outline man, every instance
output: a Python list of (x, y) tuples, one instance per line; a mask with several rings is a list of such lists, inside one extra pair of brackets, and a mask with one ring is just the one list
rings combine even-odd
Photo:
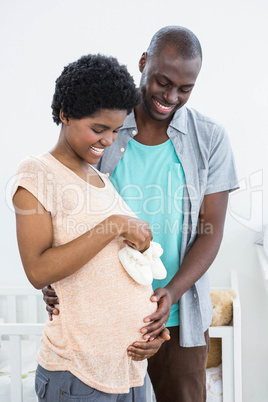
[(158, 402), (190, 402), (206, 400), (205, 370), (209, 344), (208, 329), (212, 316), (209, 284), (206, 272), (215, 258), (221, 243), (229, 192), (238, 187), (232, 152), (224, 129), (212, 120), (185, 106), (197, 79), (202, 64), (202, 50), (197, 37), (188, 29), (177, 26), (168, 26), (158, 31), (153, 37), (148, 49), (140, 59), (142, 103), (127, 117), (117, 139), (112, 146), (106, 149), (98, 168), (109, 177), (116, 188), (138, 217), (150, 223), (154, 239), (162, 245), (164, 251), (162, 259), (168, 273), (167, 278), (161, 281), (154, 281), (153, 286), (155, 290), (152, 299), (158, 302), (158, 311), (144, 320), (148, 323), (141, 331), (150, 342), (137, 348), (131, 346), (128, 351), (134, 356), (145, 353), (147, 345), (157, 341), (159, 323), (168, 327), (171, 337), (149, 361), (148, 370)]

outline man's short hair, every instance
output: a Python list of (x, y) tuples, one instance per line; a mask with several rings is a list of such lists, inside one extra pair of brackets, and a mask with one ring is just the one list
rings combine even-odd
[(199, 41), (195, 34), (187, 28), (180, 26), (166, 26), (157, 31), (151, 40), (151, 41), (147, 50), (148, 57), (153, 57), (159, 55), (163, 48), (167, 46), (171, 47), (177, 51), (178, 56), (182, 57), (183, 59), (188, 60), (194, 59), (199, 57), (202, 61), (202, 49)]

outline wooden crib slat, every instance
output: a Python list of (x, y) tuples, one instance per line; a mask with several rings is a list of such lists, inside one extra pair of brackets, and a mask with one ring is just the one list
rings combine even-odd
[(21, 370), (21, 345), (20, 336), (18, 335), (11, 335), (10, 338), (10, 347), (11, 369), (11, 402), (22, 402), (22, 393)]
[(222, 380), (223, 390), (223, 402), (235, 402), (234, 395), (234, 367), (233, 344), (233, 336), (222, 336), (222, 356), (225, 356), (222, 360), (222, 374), (223, 382)]
[(38, 316), (37, 301), (37, 297), (34, 295), (29, 295), (28, 298), (28, 322), (30, 323), (34, 323), (38, 322)]
[(7, 295), (8, 309), (8, 322), (17, 322), (16, 299), (16, 297), (17, 296), (9, 294), (11, 295)]
[(233, 318), (234, 336), (234, 372), (235, 384), (234, 382), (235, 400), (237, 402), (242, 402), (242, 361), (241, 338), (241, 305), (239, 293), (238, 279), (236, 273), (232, 270), (231, 275), (232, 288), (235, 290), (237, 296), (233, 302), (233, 314), (234, 320)]
[(13, 324), (1, 324), (0, 322), (0, 335), (38, 335), (42, 336), (42, 331), (44, 327), (44, 324), (29, 324), (25, 323)]

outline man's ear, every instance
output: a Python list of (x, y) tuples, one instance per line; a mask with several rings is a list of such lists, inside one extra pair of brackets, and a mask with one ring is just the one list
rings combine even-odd
[(139, 61), (139, 71), (142, 73), (145, 67), (147, 59), (147, 52), (144, 52), (141, 57)]
[(69, 121), (68, 117), (65, 116), (61, 108), (59, 115), (60, 119), (61, 120), (63, 124), (68, 125)]

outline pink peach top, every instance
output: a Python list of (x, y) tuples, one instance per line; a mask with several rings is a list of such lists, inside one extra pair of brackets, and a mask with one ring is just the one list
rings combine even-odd
[[(140, 330), (144, 325), (143, 319), (156, 310), (156, 304), (149, 301), (153, 291), (151, 286), (143, 286), (136, 283), (124, 270), (118, 258), (118, 252), (124, 245), (122, 238), (117, 237), (78, 271), (62, 280), (52, 284), (60, 300), (60, 314), (53, 317), (53, 321), (46, 321), (37, 362), (44, 368), (51, 371), (68, 370), (83, 382), (105, 393), (128, 393), (130, 388), (143, 385), (148, 361), (133, 361), (127, 354), (127, 347), (135, 341), (142, 341)], [(98, 188), (87, 183), (55, 158), (49, 152), (38, 156), (26, 158), (19, 166), (13, 191), (13, 196), (19, 185), (31, 192), (51, 215), (53, 230), (53, 248), (69, 242), (91, 229), (110, 215), (119, 214), (135, 216), (114, 188), (106, 176), (98, 171), (105, 187)]]

